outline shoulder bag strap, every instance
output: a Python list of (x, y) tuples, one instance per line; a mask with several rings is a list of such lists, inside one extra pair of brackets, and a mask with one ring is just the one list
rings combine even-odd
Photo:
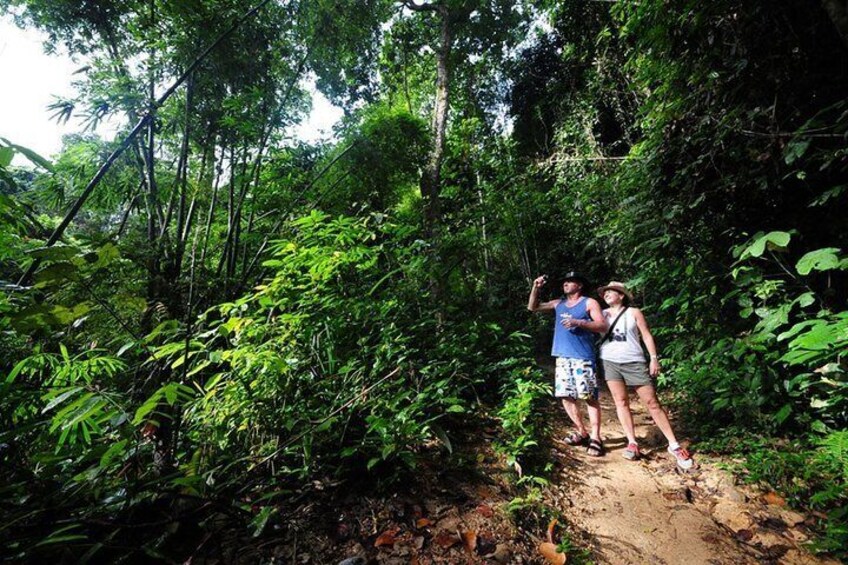
[(622, 310), (616, 317), (602, 338), (599, 339), (597, 343), (599, 346), (609, 339), (610, 339), (612, 333), (615, 326), (619, 320), (629, 307), (627, 304)]

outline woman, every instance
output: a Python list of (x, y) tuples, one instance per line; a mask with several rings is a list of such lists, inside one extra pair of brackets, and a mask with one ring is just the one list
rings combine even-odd
[[(677, 441), (666, 413), (657, 398), (653, 379), (661, 372), (655, 343), (644, 316), (639, 309), (631, 306), (632, 296), (623, 283), (614, 281), (598, 289), (598, 294), (609, 307), (602, 312), (610, 327), (599, 348), (607, 384), (615, 402), (617, 414), (628, 440), (628, 445), (623, 454), (627, 460), (637, 460), (640, 454), (629, 403), (628, 386), (634, 387), (641, 401), (648, 409), (653, 420), (669, 443), (668, 451), (675, 457), (678, 467), (685, 471), (693, 467), (694, 462), (690, 455)], [(646, 361), (639, 339), (645, 344), (650, 356), (649, 365)]]

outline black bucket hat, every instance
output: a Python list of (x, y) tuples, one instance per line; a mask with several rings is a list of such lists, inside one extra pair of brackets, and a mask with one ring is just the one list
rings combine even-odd
[(563, 278), (563, 282), (567, 282), (568, 280), (580, 282), (583, 286), (584, 291), (589, 289), (590, 283), (588, 279), (580, 273), (575, 271), (569, 271)]

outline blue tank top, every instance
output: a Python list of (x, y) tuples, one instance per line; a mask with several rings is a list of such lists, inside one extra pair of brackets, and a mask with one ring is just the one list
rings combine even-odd
[(594, 342), (593, 332), (580, 328), (565, 328), (561, 322), (569, 317), (591, 321), (591, 316), (587, 308), (587, 298), (582, 296), (580, 301), (570, 308), (566, 306), (566, 298), (561, 299), (555, 308), (555, 321), (552, 356), (557, 357), (567, 357), (595, 361)]

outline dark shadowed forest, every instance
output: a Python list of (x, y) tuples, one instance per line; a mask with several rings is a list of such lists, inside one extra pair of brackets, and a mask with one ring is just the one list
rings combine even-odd
[[(554, 542), (571, 563), (602, 562), (587, 539), (560, 531), (570, 518), (543, 494), (554, 479), (549, 451), (559, 418), (545, 365), (550, 349), (552, 319), (527, 312), (527, 294), (537, 275), (550, 276), (541, 298), (557, 299), (565, 272), (584, 272), (595, 286), (625, 280), (653, 329), (664, 368), (656, 385), (695, 457), (720, 459), (738, 482), (767, 490), (807, 519), (811, 555), (848, 559), (848, 4), (843, 0), (265, 0), (253, 6), (232, 0), (0, 0), (5, 19), (46, 34), (45, 50), (67, 52), (79, 65), (75, 98), (57, 98), (45, 113), (89, 128), (65, 138), (57, 155), (38, 155), (0, 125), (0, 548), (0, 561), (38, 563), (337, 563), (351, 557), (347, 543), (356, 540), (367, 554), (348, 563), (419, 563), (417, 556), (384, 557), (404, 534), (388, 524), (412, 519), (423, 532), (430, 507), (379, 507), (420, 483), (437, 490), (448, 477), (500, 472), (510, 501), (494, 510), (519, 527)], [(315, 88), (345, 112), (329, 142), (306, 143), (290, 134), (309, 114)], [(420, 562), (556, 563), (557, 556), (504, 556), (462, 534), (452, 556)], [(342, 516), (352, 501), (372, 501), (373, 531), (348, 531)], [(92, 129), (106, 119), (123, 124), (114, 140), (102, 139)], [(422, 534), (417, 550), (452, 547)], [(4, 90), (28, 78), (3, 75)], [(326, 521), (326, 531), (316, 531), (306, 516)], [(488, 452), (473, 452), (484, 436)]]

